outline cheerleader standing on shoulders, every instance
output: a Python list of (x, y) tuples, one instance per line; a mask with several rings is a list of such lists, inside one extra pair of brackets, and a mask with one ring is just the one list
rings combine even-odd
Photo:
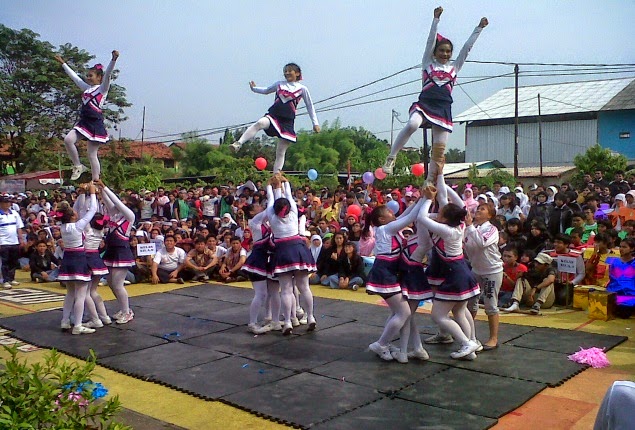
[[(442, 333), (448, 333), (461, 342), (460, 350), (452, 353), (451, 357), (457, 359), (465, 357), (475, 359), (475, 352), (480, 346), (471, 339), (473, 330), (469, 321), (466, 316), (467, 300), (472, 297), (480, 295), (480, 289), (465, 261), (462, 248), (464, 226), (462, 222), (467, 213), (465, 209), (453, 203), (446, 204), (440, 211), (436, 220), (432, 220), (428, 215), (431, 203), (436, 197), (436, 189), (429, 187), (424, 190), (424, 194), (429, 199), (419, 213), (419, 222), (431, 233), (434, 249), (427, 274), (429, 283), (437, 286), (434, 297), (432, 311), (432, 318), (439, 327)], [(453, 311), (454, 321), (449, 316), (449, 311)]]
[(61, 213), (61, 233), (65, 248), (58, 279), (66, 283), (67, 291), (64, 301), (61, 325), (62, 330), (71, 329), (70, 317), (72, 312), (74, 319), (72, 334), (76, 335), (93, 333), (95, 330), (82, 325), (85, 301), (88, 290), (88, 282), (92, 279), (86, 258), (83, 240), (83, 231), (95, 214), (97, 209), (97, 201), (95, 195), (95, 186), (91, 183), (88, 188), (90, 195), (89, 208), (81, 219), (73, 208), (65, 204), (58, 208)]
[[(271, 262), (271, 271), (273, 276), (278, 278), (281, 290), (282, 311), (284, 318), (283, 335), (290, 335), (292, 331), (291, 313), (294, 299), (294, 281), (305, 301), (308, 326), (306, 331), (313, 331), (317, 327), (313, 312), (313, 297), (309, 285), (309, 272), (317, 271), (314, 259), (305, 243), (303, 238), (299, 236), (298, 211), (289, 183), (279, 172), (271, 178), (270, 183), (273, 189), (282, 187), (284, 197), (268, 201), (267, 214), (270, 224), (273, 240), (273, 252)], [(277, 316), (272, 313), (273, 318)]]
[[(91, 328), (100, 328), (113, 322), (108, 315), (102, 298), (98, 292), (98, 285), (102, 277), (108, 275), (108, 269), (105, 265), (99, 253), (99, 248), (104, 235), (103, 231), (105, 220), (104, 215), (100, 213), (96, 213), (84, 230), (84, 244), (87, 262), (91, 275), (91, 280), (89, 284), (89, 292), (86, 297), (86, 301), (85, 306), (91, 319), (83, 326)], [(81, 218), (87, 210), (86, 203), (85, 194), (81, 193), (78, 197), (75, 203), (74, 208)]]
[(375, 244), (373, 252), (376, 257), (368, 277), (366, 288), (367, 293), (376, 294), (383, 298), (390, 307), (392, 314), (386, 323), (383, 333), (377, 341), (369, 345), (369, 349), (374, 352), (382, 359), (388, 361), (393, 360), (389, 346), (390, 341), (394, 339), (407, 322), (411, 312), (408, 302), (401, 287), (399, 278), (402, 243), (403, 237), (398, 233), (416, 219), (418, 212), (423, 206), (424, 200), (420, 199), (415, 205), (409, 206), (398, 218), (384, 205), (376, 207), (369, 215), (365, 229), (375, 226)]
[(297, 107), (301, 98), (303, 100), (313, 124), (313, 131), (319, 134), (320, 128), (308, 88), (299, 82), (302, 78), (301, 68), (296, 63), (288, 63), (283, 69), (285, 81), (279, 81), (268, 87), (257, 87), (254, 81), (250, 81), (250, 88), (254, 93), (265, 94), (276, 93), (274, 104), (269, 109), (267, 114), (247, 129), (236, 143), (230, 145), (237, 152), (244, 143), (254, 138), (258, 131), (264, 130), (267, 135), (279, 138), (276, 148), (276, 157), (273, 168), (274, 174), (282, 170), (284, 165), (286, 152), (289, 146), (296, 141), (296, 134), (294, 128)]
[(105, 102), (110, 86), (111, 77), (119, 52), (113, 49), (112, 58), (105, 71), (100, 63), (89, 69), (85, 82), (68, 66), (61, 56), (57, 55), (55, 59), (62, 64), (63, 69), (78, 87), (83, 91), (82, 98), (82, 104), (79, 121), (63, 140), (70, 158), (73, 164), (71, 180), (76, 180), (88, 169), (81, 163), (76, 145), (78, 139), (88, 139), (87, 151), (91, 167), (92, 179), (97, 180), (100, 176), (100, 164), (98, 158), (98, 150), (100, 145), (108, 141), (109, 137), (105, 127), (102, 108)]
[[(456, 60), (452, 61), (453, 45), (451, 41), (437, 34), (437, 28), (443, 8), (438, 6), (434, 11), (434, 17), (422, 60), (423, 75), (422, 80), (422, 90), (419, 96), (419, 100), (410, 107), (410, 117), (406, 125), (397, 136), (383, 167), (385, 173), (392, 174), (398, 152), (403, 148), (410, 137), (422, 125), (432, 127), (432, 138), (431, 161), (443, 161), (446, 144), (453, 127), (451, 108), (453, 100), (451, 95), (458, 73), (464, 64), (468, 54), (481, 32), (488, 24), (487, 18), (483, 18), (461, 50)], [(434, 183), (436, 179), (436, 163), (430, 163), (427, 179), (428, 183)]]
[(109, 269), (109, 285), (118, 302), (120, 309), (113, 317), (118, 324), (125, 324), (133, 319), (134, 314), (129, 305), (128, 293), (124, 286), (124, 282), (128, 269), (136, 264), (135, 260), (129, 245), (129, 235), (135, 219), (134, 213), (100, 180), (96, 183), (102, 187), (102, 198), (109, 214), (109, 232), (105, 239), (106, 249), (104, 256), (104, 263)]

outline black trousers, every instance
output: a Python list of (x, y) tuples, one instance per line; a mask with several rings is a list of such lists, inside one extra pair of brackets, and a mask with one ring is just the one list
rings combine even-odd
[(0, 259), (2, 263), (2, 276), (5, 283), (14, 281), (15, 277), (15, 272), (19, 265), (19, 245), (0, 245)]

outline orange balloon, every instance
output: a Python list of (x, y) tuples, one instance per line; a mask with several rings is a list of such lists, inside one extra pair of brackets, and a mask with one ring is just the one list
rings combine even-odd
[(379, 180), (381, 180), (385, 179), (387, 175), (386, 174), (381, 167), (380, 167), (376, 169), (374, 173), (375, 177)]

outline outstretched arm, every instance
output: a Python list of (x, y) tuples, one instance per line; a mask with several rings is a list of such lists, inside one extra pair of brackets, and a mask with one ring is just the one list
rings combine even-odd
[(66, 63), (62, 57), (56, 54), (55, 59), (62, 65), (63, 69), (66, 73), (81, 90), (84, 91), (91, 87), (87, 83), (82, 80)]
[(268, 87), (257, 87), (254, 81), (250, 81), (249, 85), (253, 93), (254, 92), (260, 94), (269, 94), (275, 92), (278, 86), (278, 82), (277, 82), (273, 84)]
[(452, 203), (455, 204), (460, 207), (464, 207), (465, 203), (461, 198), (449, 185), (445, 185), (446, 191), (448, 196), (448, 200)]
[(464, 64), (469, 53), (480, 34), (483, 28), (485, 28), (488, 24), (487, 18), (483, 17), (480, 22), (471, 35), (465, 43), (455, 61), (454, 66), (457, 72), (461, 69)]
[(319, 123), (313, 104), (308, 88), (304, 87), (303, 95), (303, 99), (307, 109), (307, 111), (311, 119), (313, 125), (313, 129), (316, 133), (320, 133), (320, 127)]
[(100, 85), (100, 92), (105, 93), (109, 90), (112, 72), (113, 72), (117, 58), (119, 57), (119, 52), (116, 50), (112, 50), (112, 58), (105, 71), (104, 70), (104, 75), (102, 81)]
[(86, 197), (84, 193), (80, 192), (73, 206), (73, 209), (77, 212), (78, 216), (80, 219), (84, 216), (88, 209), (86, 205)]
[(434, 17), (431, 26), (430, 33), (429, 33), (422, 59), (422, 67), (426, 67), (433, 59), (434, 48), (436, 43), (437, 29), (440, 18), (443, 11), (443, 7), (437, 7), (434, 11)]
[(390, 223), (386, 224), (385, 228), (387, 233), (393, 235), (404, 228), (413, 223), (416, 219), (419, 212), (423, 206), (428, 200), (423, 198), (418, 200), (416, 204), (411, 206), (413, 209), (407, 213), (405, 212), (396, 219)]
[(102, 195), (104, 194), (108, 196), (114, 205), (115, 209), (121, 213), (128, 222), (133, 223), (135, 219), (135, 215), (119, 198), (115, 193), (111, 191), (108, 187), (104, 186), (102, 191)]
[[(437, 175), (437, 181), (436, 185), (437, 193), (436, 199), (439, 205), (439, 208), (446, 206), (448, 202), (448, 196), (445, 182), (443, 173)], [(430, 163), (434, 163), (434, 161), (430, 161)]]
[(75, 223), (75, 228), (80, 231), (83, 231), (88, 224), (92, 219), (96, 212), (97, 208), (97, 202), (95, 194), (95, 186), (91, 184), (89, 188), (90, 194), (90, 199), (89, 206), (84, 216)]
[(291, 211), (297, 214), (298, 212), (297, 203), (296, 205), (295, 199), (292, 193), (290, 184), (286, 179), (282, 184), (284, 192), (284, 196), (288, 201), (289, 199), (290, 207), (290, 211)]

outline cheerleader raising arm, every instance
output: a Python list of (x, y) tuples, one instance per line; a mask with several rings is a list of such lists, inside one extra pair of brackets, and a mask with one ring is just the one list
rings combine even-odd
[(95, 187), (92, 183), (88, 188), (90, 194), (90, 198), (89, 205), (86, 211), (82, 217), (75, 223), (75, 228), (79, 231), (83, 231), (90, 222), (94, 216), (97, 210), (97, 202), (95, 192)]
[(116, 194), (112, 191), (100, 180), (97, 183), (103, 187), (102, 191), (102, 195), (105, 196), (113, 203), (115, 212), (117, 212), (123, 216), (130, 224), (134, 223), (135, 216), (133, 212), (122, 202)]
[(436, 41), (437, 33), (437, 29), (440, 17), (444, 9), (440, 6), (434, 9), (434, 18), (432, 22), (430, 32), (427, 40), (426, 45), (422, 59), (422, 65), (424, 66), (433, 60), (433, 54)]
[(484, 16), (480, 21), (478, 26), (476, 27), (471, 35), (465, 43), (458, 55), (454, 63), (454, 66), (458, 73), (464, 64), (469, 53), (480, 34), (482, 30), (488, 25), (488, 19)]

